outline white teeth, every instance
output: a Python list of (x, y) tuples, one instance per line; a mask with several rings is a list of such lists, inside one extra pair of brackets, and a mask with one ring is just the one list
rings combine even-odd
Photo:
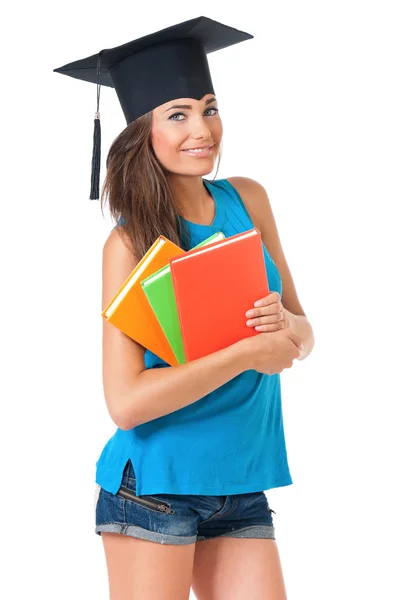
[(184, 151), (193, 152), (200, 152), (207, 151), (211, 148), (209, 147), (201, 149), (190, 149)]

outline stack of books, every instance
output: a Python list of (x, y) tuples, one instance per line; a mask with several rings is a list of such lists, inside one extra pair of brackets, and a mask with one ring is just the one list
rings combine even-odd
[(255, 329), (246, 325), (246, 311), (253, 307), (254, 302), (270, 294), (260, 231), (255, 228), (227, 238), (222, 232), (218, 232), (187, 252), (163, 236), (159, 237), (140, 261), (101, 314), (110, 323), (172, 366), (191, 361), (226, 347), (242, 339), (258, 333)]

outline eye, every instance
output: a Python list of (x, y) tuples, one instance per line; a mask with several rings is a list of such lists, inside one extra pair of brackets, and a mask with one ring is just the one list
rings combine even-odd
[[(168, 120), (182, 121), (179, 119), (175, 119), (173, 118), (179, 115), (185, 116), (185, 114), (181, 112), (177, 113), (175, 113), (168, 118)], [(216, 111), (216, 115), (219, 111), (219, 109), (214, 107), (212, 107), (205, 110), (205, 112), (206, 112), (210, 110)], [(215, 116), (214, 115), (210, 115), (213, 116)]]

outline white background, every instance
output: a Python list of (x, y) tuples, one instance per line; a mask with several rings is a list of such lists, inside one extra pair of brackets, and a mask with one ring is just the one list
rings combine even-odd
[[(282, 373), (283, 407), (289, 461), (294, 485), (268, 491), (289, 600), (397, 599), (397, 521), (396, 460), (397, 346), (397, 245), (396, 240), (398, 100), (396, 68), (398, 40), (392, 2), (340, 0), (227, 3), (94, 2), (24, 3), (3, 11), (1, 112), (2, 182), (1, 252), (2, 261), (1, 492), (0, 524), (3, 554), (0, 595), (8, 600), (36, 596), (42, 599), (108, 599), (108, 581), (101, 538), (94, 533), (95, 462), (115, 427), (106, 410), (101, 381), (101, 248), (113, 225), (96, 201), (89, 201), (93, 127), (97, 86), (53, 72), (55, 68), (202, 14), (255, 35), (253, 39), (209, 55), (209, 62), (224, 128), (223, 156), (217, 178), (241, 175), (259, 180), (268, 192), (283, 246), (301, 303), (314, 329), (316, 343), (312, 355)], [(100, 104), (102, 135), (102, 185), (108, 147), (126, 123), (114, 89), (102, 87)]]

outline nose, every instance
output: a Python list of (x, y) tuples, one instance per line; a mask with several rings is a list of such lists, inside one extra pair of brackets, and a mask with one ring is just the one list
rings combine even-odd
[(198, 117), (191, 120), (192, 126), (191, 135), (193, 139), (211, 139), (211, 131), (208, 126), (206, 122), (204, 117), (198, 115)]

